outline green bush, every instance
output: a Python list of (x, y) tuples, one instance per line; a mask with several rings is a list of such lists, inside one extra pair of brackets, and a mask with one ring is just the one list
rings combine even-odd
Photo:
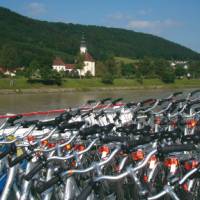
[(167, 71), (167, 70), (162, 74), (161, 79), (164, 83), (174, 83), (175, 81), (175, 75), (173, 71)]
[(114, 80), (114, 76), (110, 73), (105, 73), (103, 76), (101, 81), (103, 82), (101, 83), (108, 84), (113, 84)]

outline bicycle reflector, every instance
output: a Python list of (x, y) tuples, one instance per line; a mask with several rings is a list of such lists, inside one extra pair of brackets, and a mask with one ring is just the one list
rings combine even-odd
[(31, 143), (35, 141), (35, 137), (31, 135), (27, 136), (27, 140), (30, 144)]
[(146, 184), (148, 181), (148, 176), (146, 175), (143, 176), (143, 180)]
[(66, 146), (65, 144), (65, 148), (67, 151), (71, 150), (71, 146), (72, 145), (68, 144)]
[(83, 151), (85, 148), (85, 146), (81, 144), (76, 144), (74, 147), (75, 150), (78, 151)]
[(145, 159), (144, 158), (144, 153), (142, 149), (138, 149), (136, 152), (132, 152), (131, 155), (133, 160), (137, 161)]
[(173, 128), (177, 127), (177, 123), (176, 120), (172, 120), (171, 122), (170, 120), (170, 124)]
[(161, 118), (159, 117), (155, 117), (154, 123), (158, 125), (161, 123)]
[(194, 119), (189, 119), (191, 120), (187, 120), (186, 123), (187, 127), (189, 128), (193, 128), (197, 125), (197, 121)]
[(184, 191), (188, 192), (189, 190), (188, 184), (186, 183), (185, 182), (182, 186), (182, 187), (184, 190)]
[(41, 145), (44, 146), (48, 145), (48, 140), (43, 140), (42, 142), (41, 140)]
[(190, 161), (186, 161), (184, 164), (184, 168), (189, 171), (190, 170), (196, 168), (198, 165), (198, 161), (194, 160)]
[(57, 145), (54, 143), (49, 143), (47, 144), (48, 148), (53, 148)]
[(154, 168), (157, 161), (157, 159), (155, 155), (151, 156), (151, 157), (149, 161), (149, 168), (152, 169)]
[(105, 146), (100, 147), (98, 151), (99, 151), (100, 154), (102, 154), (102, 158), (106, 157), (108, 155), (110, 151), (110, 150), (108, 146), (104, 145)]
[(179, 162), (177, 158), (175, 157), (171, 157), (169, 158), (168, 158), (164, 161), (164, 165), (169, 168), (176, 167), (179, 165)]

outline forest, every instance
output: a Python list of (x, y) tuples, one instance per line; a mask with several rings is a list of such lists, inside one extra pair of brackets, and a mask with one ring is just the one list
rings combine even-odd
[(80, 42), (81, 38), (84, 33), (89, 51), (97, 61), (103, 62), (113, 56), (135, 59), (143, 59), (144, 57), (148, 57), (157, 59), (176, 60), (200, 60), (200, 54), (180, 45), (162, 38), (153, 35), (115, 28), (111, 28), (95, 26), (90, 26), (75, 24), (56, 23), (36, 20), (20, 15), (5, 8), (0, 7), (0, 66), (9, 68), (22, 67), (28, 67), (32, 61), (37, 60), (41, 67), (46, 66), (51, 66), (52, 60), (57, 56), (61, 57), (66, 62), (73, 63), (79, 50)]

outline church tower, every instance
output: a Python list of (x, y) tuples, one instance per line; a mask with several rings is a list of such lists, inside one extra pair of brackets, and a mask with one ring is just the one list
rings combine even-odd
[(87, 51), (86, 43), (84, 35), (84, 33), (81, 40), (80, 51), (80, 53), (83, 54), (85, 54)]

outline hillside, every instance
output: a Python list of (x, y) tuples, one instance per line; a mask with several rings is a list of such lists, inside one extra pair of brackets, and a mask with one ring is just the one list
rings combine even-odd
[(153, 35), (115, 28), (111, 28), (73, 24), (55, 23), (36, 20), (23, 16), (22, 16), (7, 9), (0, 7), (0, 54), (6, 45), (16, 50), (16, 59), (17, 65), (28, 65), (32, 59), (36, 59), (43, 63), (50, 63), (55, 56), (59, 55), (69, 62), (73, 60), (78, 51), (82, 34), (84, 31), (86, 38), (89, 50), (95, 59), (101, 60), (105, 58), (109, 55), (113, 55), (117, 57), (124, 57), (132, 59), (137, 59), (146, 56), (170, 59), (200, 59), (200, 54), (180, 45)]

